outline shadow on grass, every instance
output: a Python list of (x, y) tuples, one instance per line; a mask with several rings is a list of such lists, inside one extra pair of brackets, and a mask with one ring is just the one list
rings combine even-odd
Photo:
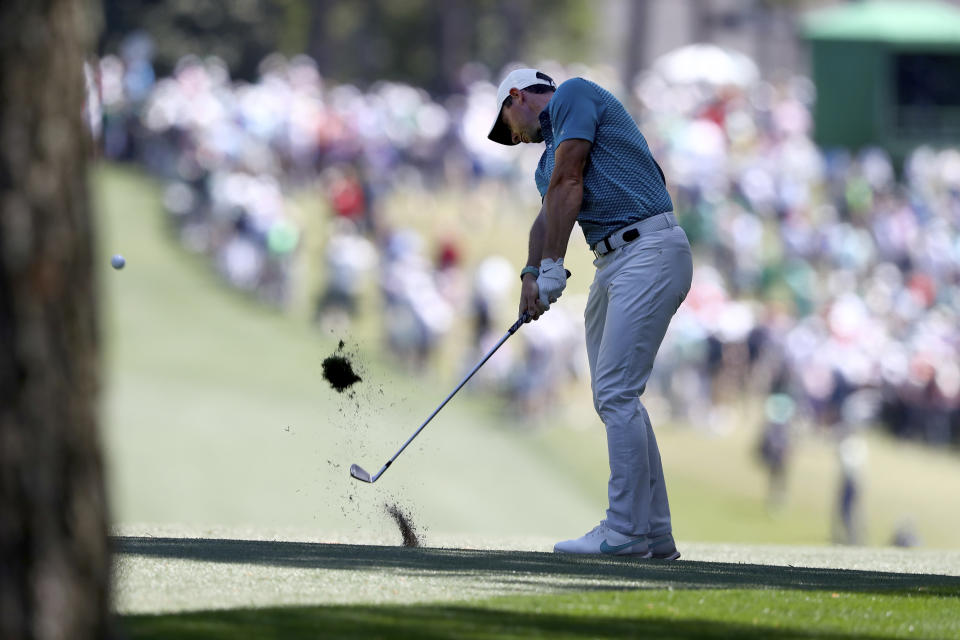
[(654, 617), (614, 617), (543, 614), (456, 606), (410, 605), (406, 606), (338, 606), (234, 610), (160, 616), (132, 616), (123, 618), (124, 630), (131, 640), (205, 640), (254, 638), (294, 640), (319, 637), (345, 639), (405, 638), (423, 640), (446, 638), (501, 639), (540, 637), (553, 639), (570, 638), (660, 638), (716, 640), (734, 638), (741, 640), (816, 638), (835, 640), (854, 638), (861, 640), (885, 640), (888, 636), (756, 626), (715, 621), (677, 620)]
[(400, 574), (444, 574), (477, 577), (493, 583), (509, 584), (536, 581), (539, 586), (558, 590), (591, 588), (586, 582), (595, 580), (595, 588), (610, 589), (627, 588), (732, 589), (766, 588), (889, 593), (895, 591), (909, 591), (918, 595), (960, 597), (960, 577), (953, 576), (696, 561), (658, 561), (586, 556), (569, 556), (537, 552), (429, 548), (212, 539), (119, 537), (113, 539), (115, 552), (136, 556), (212, 562), (251, 564), (306, 569), (393, 572)]

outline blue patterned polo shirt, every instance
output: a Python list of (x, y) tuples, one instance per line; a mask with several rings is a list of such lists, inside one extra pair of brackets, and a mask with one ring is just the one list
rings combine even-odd
[(546, 195), (555, 162), (555, 149), (562, 141), (573, 138), (589, 140), (592, 144), (583, 178), (583, 203), (577, 219), (590, 247), (618, 229), (651, 216), (672, 210), (673, 206), (661, 171), (651, 154), (647, 143), (636, 124), (621, 103), (611, 93), (594, 83), (581, 78), (573, 78), (561, 84), (539, 116), (545, 148), (536, 171), (536, 184), (542, 198)]

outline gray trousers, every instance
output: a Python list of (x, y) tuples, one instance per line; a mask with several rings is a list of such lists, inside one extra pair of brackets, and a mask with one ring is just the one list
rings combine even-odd
[(595, 259), (596, 273), (591, 285), (585, 312), (586, 343), (591, 376), (594, 405), (606, 429), (610, 470), (606, 524), (612, 529), (628, 536), (657, 536), (672, 532), (669, 507), (659, 451), (648, 414), (640, 399), (652, 370), (654, 360), (670, 321), (690, 289), (692, 276), (692, 257), (687, 237), (682, 228), (667, 221), (645, 227), (638, 239)]

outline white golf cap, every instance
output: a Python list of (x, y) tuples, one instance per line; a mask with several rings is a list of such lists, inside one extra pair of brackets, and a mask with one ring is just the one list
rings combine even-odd
[(511, 132), (501, 118), (503, 104), (512, 89), (522, 90), (534, 85), (547, 85), (555, 88), (556, 84), (551, 77), (535, 69), (522, 68), (511, 71), (503, 80), (499, 86), (497, 93), (497, 116), (488, 136), (491, 141), (510, 146), (517, 144), (512, 139)]

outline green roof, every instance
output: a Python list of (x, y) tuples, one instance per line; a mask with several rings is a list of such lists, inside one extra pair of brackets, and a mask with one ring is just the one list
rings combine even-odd
[(856, 2), (808, 13), (802, 18), (802, 31), (807, 38), (825, 40), (854, 40), (898, 43), (951, 44), (960, 45), (960, 9), (950, 4), (929, 0), (861, 0)]

